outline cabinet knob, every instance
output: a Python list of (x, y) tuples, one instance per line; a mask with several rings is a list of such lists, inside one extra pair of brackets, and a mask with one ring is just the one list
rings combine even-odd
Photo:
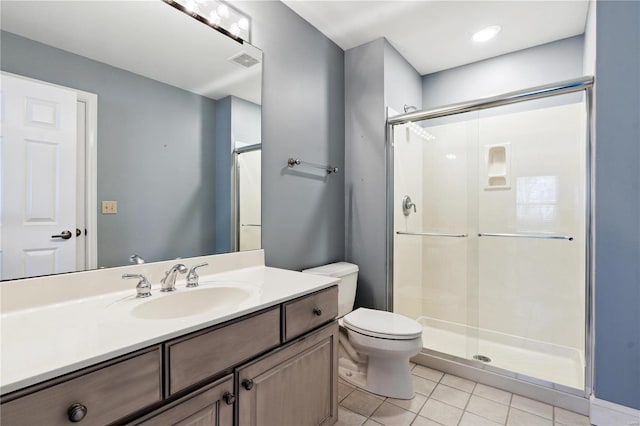
[(322, 315), (322, 311), (319, 307), (315, 307), (313, 310), (313, 314), (317, 316), (321, 316)]
[(250, 390), (253, 388), (254, 384), (253, 380), (251, 379), (244, 379), (241, 384), (246, 390)]
[(235, 402), (235, 395), (229, 392), (225, 392), (223, 395), (223, 399), (226, 404), (231, 405)]
[(72, 422), (79, 422), (84, 419), (87, 413), (87, 407), (79, 403), (74, 403), (67, 409), (68, 419)]

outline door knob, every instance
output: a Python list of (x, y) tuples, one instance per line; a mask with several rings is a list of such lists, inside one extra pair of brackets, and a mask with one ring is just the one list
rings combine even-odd
[(58, 235), (52, 235), (51, 238), (58, 238), (65, 239), (69, 239), (72, 237), (72, 233), (70, 231), (66, 230), (64, 231), (63, 231)]

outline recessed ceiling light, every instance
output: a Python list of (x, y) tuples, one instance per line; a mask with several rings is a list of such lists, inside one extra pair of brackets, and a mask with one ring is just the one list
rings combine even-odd
[(490, 26), (483, 29), (473, 34), (472, 39), (475, 42), (485, 42), (491, 39), (497, 35), (501, 30), (501, 26), (495, 25), (494, 26)]

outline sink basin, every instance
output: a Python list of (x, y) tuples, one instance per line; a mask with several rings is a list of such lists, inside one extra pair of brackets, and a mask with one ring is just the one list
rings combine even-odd
[(226, 307), (231, 307), (242, 302), (250, 297), (251, 292), (247, 289), (232, 287), (211, 287), (213, 288), (182, 289), (159, 298), (152, 297), (147, 301), (135, 307), (131, 312), (133, 316), (142, 319), (171, 319), (197, 315), (209, 311)]

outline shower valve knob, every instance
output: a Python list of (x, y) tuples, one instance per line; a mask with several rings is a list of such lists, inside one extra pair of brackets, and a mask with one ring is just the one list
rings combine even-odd
[(406, 217), (407, 216), (411, 213), (412, 208), (414, 213), (417, 212), (416, 205), (412, 201), (410, 196), (409, 195), (405, 195), (402, 201), (402, 205), (403, 213)]

